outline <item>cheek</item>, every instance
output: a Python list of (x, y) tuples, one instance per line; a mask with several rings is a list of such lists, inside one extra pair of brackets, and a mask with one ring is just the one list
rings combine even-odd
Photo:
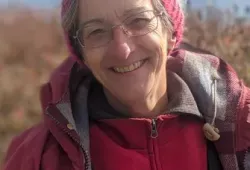
[(85, 53), (85, 57), (84, 55), (85, 61), (85, 63), (90, 70), (96, 77), (98, 80), (101, 75), (102, 71), (101, 71), (103, 59), (103, 57), (101, 49), (96, 49), (98, 50), (86, 51)]
[(163, 60), (167, 57), (167, 36), (162, 34), (163, 33), (157, 32), (156, 31), (143, 37), (141, 43), (141, 47), (142, 45), (145, 50), (146, 48), (148, 52), (149, 51), (152, 56), (150, 56), (162, 61)]
[(168, 45), (167, 40), (168, 36), (167, 38), (167, 34), (166, 34), (161, 31), (158, 31), (162, 29), (160, 29), (157, 31), (156, 31), (153, 33), (155, 37), (157, 37), (158, 44), (159, 50), (159, 51), (161, 54), (161, 55), (163, 58), (167, 56), (167, 49)]
[(160, 31), (156, 32), (157, 31), (153, 32), (145, 38), (144, 43), (147, 47), (147, 48), (151, 50), (152, 57), (151, 64), (153, 65), (154, 69), (154, 71), (153, 71), (155, 74), (161, 76), (159, 75), (162, 75), (157, 73), (164, 72), (165, 72), (166, 68), (167, 58), (167, 36), (163, 34)]

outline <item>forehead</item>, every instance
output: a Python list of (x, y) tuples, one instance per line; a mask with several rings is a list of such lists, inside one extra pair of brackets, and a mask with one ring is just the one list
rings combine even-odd
[(151, 0), (80, 0), (79, 9), (79, 19), (80, 21), (84, 21), (97, 18), (101, 18), (114, 19), (118, 17), (116, 16), (121, 16), (128, 12), (129, 13), (133, 13), (137, 11), (133, 9), (141, 8), (140, 9), (144, 8), (147, 9), (153, 9), (152, 5)]

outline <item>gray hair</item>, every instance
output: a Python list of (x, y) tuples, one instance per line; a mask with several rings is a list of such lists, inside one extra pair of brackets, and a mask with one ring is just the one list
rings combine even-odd
[[(69, 32), (70, 36), (74, 36), (74, 35), (78, 28), (78, 15), (77, 17), (78, 11), (78, 0), (69, 0), (72, 2), (68, 5), (70, 6), (64, 12), (62, 19), (62, 25), (65, 31)], [(165, 9), (161, 0), (152, 0), (153, 5), (156, 11), (160, 12), (163, 11), (164, 13), (162, 20), (163, 25), (172, 33), (173, 33), (173, 25), (170, 17), (169, 16), (169, 15)], [(186, 0), (177, 0), (177, 4), (178, 2), (182, 10), (183, 14), (185, 14), (186, 2)]]
[[(81, 49), (81, 47), (79, 43), (73, 38), (75, 35), (78, 28), (78, 6), (79, 0), (69, 0), (69, 5), (65, 10), (64, 8), (64, 13), (62, 19), (62, 23), (63, 29), (67, 32), (69, 37), (68, 37), (76, 55), (80, 57), (79, 58), (84, 60), (84, 53)], [(171, 38), (176, 35), (173, 34), (175, 34), (172, 21), (171, 18), (165, 9), (162, 0), (152, 0), (152, 2), (154, 9), (158, 12), (163, 12), (163, 16), (161, 17), (161, 21), (163, 25), (169, 32), (171, 36), (167, 37), (170, 38)], [(183, 14), (185, 14), (185, 1), (187, 0), (177, 0), (177, 2), (181, 8)]]

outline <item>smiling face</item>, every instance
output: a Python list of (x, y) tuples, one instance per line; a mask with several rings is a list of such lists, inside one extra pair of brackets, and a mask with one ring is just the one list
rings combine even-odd
[[(167, 49), (172, 47), (168, 40), (168, 34), (167, 29), (163, 28), (160, 17), (153, 7), (151, 0), (82, 0), (80, 4), (79, 20), (82, 26), (81, 33), (84, 47), (83, 50), (85, 62), (96, 78), (103, 86), (108, 100), (118, 109), (119, 105), (125, 106), (127, 111), (134, 112), (141, 114), (152, 111), (161, 97), (166, 94), (166, 73)], [(123, 27), (117, 26), (112, 28), (112, 26), (123, 24)]]

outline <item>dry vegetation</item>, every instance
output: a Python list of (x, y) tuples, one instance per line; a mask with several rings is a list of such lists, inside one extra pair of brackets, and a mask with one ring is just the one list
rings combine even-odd
[[(57, 12), (39, 11), (41, 12), (18, 8), (20, 9), (7, 10), (2, 9), (0, 13), (0, 104), (0, 161), (12, 136), (29, 127), (35, 123), (40, 119), (39, 86), (48, 79), (49, 74), (55, 66), (59, 64), (67, 55), (66, 49), (63, 41)], [(239, 74), (245, 81), (250, 86), (250, 60), (249, 56), (250, 50), (250, 26), (244, 22), (234, 21), (235, 25), (221, 26), (221, 22), (217, 20), (206, 21), (202, 21), (198, 15), (192, 15), (188, 20), (188, 29), (186, 35), (186, 39), (194, 45), (211, 51), (219, 56), (223, 56), (225, 60), (232, 64)]]

